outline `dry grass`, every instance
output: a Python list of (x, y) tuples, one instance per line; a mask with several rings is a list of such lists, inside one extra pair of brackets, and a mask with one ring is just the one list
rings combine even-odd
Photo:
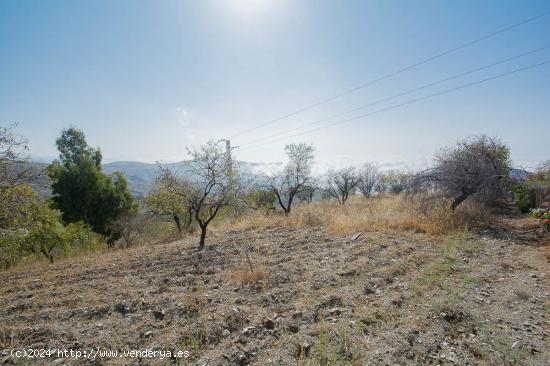
[(490, 216), (486, 209), (474, 204), (463, 204), (453, 212), (445, 205), (433, 208), (428, 212), (422, 212), (415, 208), (414, 203), (401, 196), (385, 195), (384, 197), (366, 199), (362, 197), (354, 197), (347, 202), (345, 206), (341, 206), (333, 201), (324, 201), (308, 204), (301, 204), (295, 207), (289, 217), (273, 214), (268, 216), (256, 213), (243, 217), (231, 227), (235, 229), (251, 229), (275, 226), (281, 226), (308, 227), (313, 226), (322, 227), (332, 234), (343, 235), (361, 231), (411, 231), (437, 235), (468, 231), (469, 229), (485, 224)]
[(264, 280), (267, 276), (266, 272), (261, 270), (248, 271), (244, 271), (240, 270), (242, 271), (236, 271), (232, 272), (230, 276), (233, 281), (239, 283), (255, 283), (259, 281)]

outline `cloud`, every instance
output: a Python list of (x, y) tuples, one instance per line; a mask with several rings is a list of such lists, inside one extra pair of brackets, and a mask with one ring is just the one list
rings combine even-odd
[(178, 107), (175, 109), (177, 122), (180, 126), (188, 126), (190, 123), (189, 118), (189, 114), (188, 110), (182, 107)]

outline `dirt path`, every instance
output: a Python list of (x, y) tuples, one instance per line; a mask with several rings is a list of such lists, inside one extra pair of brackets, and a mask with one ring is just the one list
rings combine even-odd
[[(517, 244), (512, 240), (470, 235), (433, 239), (422, 234), (369, 232), (353, 238), (327, 235), (321, 228), (300, 229), (275, 227), (257, 231), (229, 232), (212, 237), (206, 252), (196, 252), (193, 239), (109, 253), (68, 262), (0, 273), (0, 347), (7, 352), (13, 347), (88, 350), (141, 349), (190, 351), (191, 357), (174, 361), (156, 359), (100, 358), (85, 360), (57, 359), (58, 364), (96, 364), (160, 365), (169, 364), (240, 365), (424, 365), (428, 364), (473, 365), (550, 365), (548, 313), (550, 306), (548, 247)], [(242, 252), (243, 244), (250, 244), (252, 266), (266, 278), (254, 283), (240, 283), (247, 279), (239, 274), (249, 267)], [(3, 355), (0, 360), (20, 364), (30, 364), (34, 362)]]

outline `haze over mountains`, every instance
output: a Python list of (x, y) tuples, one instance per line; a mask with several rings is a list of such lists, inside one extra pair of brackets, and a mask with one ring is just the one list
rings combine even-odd
[[(130, 190), (135, 197), (142, 197), (146, 195), (159, 171), (159, 164), (155, 163), (148, 163), (133, 161), (118, 161), (102, 164), (102, 169), (107, 175), (117, 171), (123, 173), (127, 180)], [(269, 173), (280, 168), (283, 163), (258, 163), (239, 161), (235, 162), (245, 174), (255, 175)], [(33, 165), (38, 172), (36, 183), (31, 185), (39, 191), (41, 196), (45, 197), (49, 196), (49, 179), (44, 173), (49, 163), (44, 159), (34, 159)], [(191, 161), (181, 161), (172, 163), (162, 163), (160, 165), (174, 171), (184, 173), (189, 170)]]

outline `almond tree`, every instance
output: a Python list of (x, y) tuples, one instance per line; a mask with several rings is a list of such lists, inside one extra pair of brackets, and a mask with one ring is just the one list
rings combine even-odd
[(272, 176), (267, 184), (267, 188), (275, 194), (277, 201), (286, 216), (290, 214), (293, 202), (299, 192), (305, 188), (313, 184), (312, 169), (314, 158), (314, 146), (303, 143), (298, 144), (290, 144), (285, 146), (285, 151), (289, 159), (289, 161), (281, 174)]
[(236, 171), (232, 169), (232, 162), (228, 152), (222, 151), (215, 142), (211, 141), (197, 149), (187, 149), (192, 157), (189, 168), (185, 175), (176, 173), (166, 168), (162, 168), (166, 181), (166, 189), (181, 200), (183, 206), (190, 209), (193, 217), (200, 229), (199, 249), (204, 249), (208, 226), (224, 207), (237, 206), (245, 188)]
[(350, 195), (354, 194), (360, 180), (354, 167), (346, 167), (335, 170), (335, 169), (329, 170), (327, 174), (326, 191), (330, 197), (332, 197), (336, 199), (340, 205), (344, 205)]
[(378, 169), (375, 164), (369, 163), (365, 163), (361, 168), (358, 173), (359, 180), (357, 187), (362, 194), (366, 197), (370, 197), (374, 191), (380, 179), (380, 173)]

